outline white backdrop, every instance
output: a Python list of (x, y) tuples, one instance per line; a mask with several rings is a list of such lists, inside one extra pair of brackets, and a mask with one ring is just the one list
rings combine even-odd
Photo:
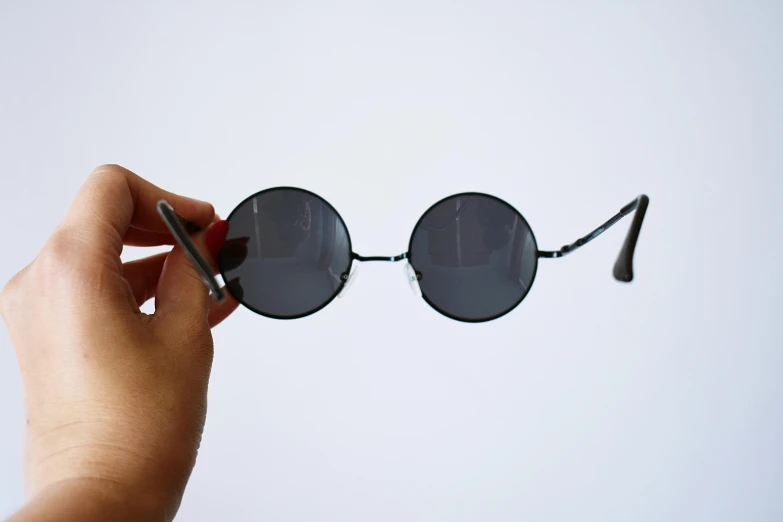
[[(186, 521), (776, 521), (783, 520), (783, 344), (780, 333), (783, 115), (783, 8), (774, 2), (595, 2), (445, 1), (245, 3), (32, 2), (0, 1), (0, 126), (1, 284), (31, 260), (63, 214), (85, 177), (100, 163), (119, 163), (167, 189), (211, 201), (223, 216), (254, 191), (282, 184), (309, 188), (330, 201), (346, 220), (357, 251), (367, 256), (404, 252), (412, 227), (425, 208), (444, 196), (469, 189), (497, 194), (517, 207), (531, 223), (542, 249), (554, 249), (590, 231), (640, 193), (652, 199), (637, 251), (636, 280), (628, 286), (614, 281), (610, 272), (630, 220), (563, 260), (542, 260), (534, 289), (520, 307), (500, 320), (480, 325), (462, 324), (440, 316), (409, 291), (400, 264), (366, 264), (347, 296), (306, 320), (272, 321), (242, 309), (215, 330), (216, 354), (204, 444), (178, 519)], [(5, 327), (0, 332), (0, 517), (22, 503), (22, 401), (18, 371)], [(129, 248), (127, 259), (146, 253)]]

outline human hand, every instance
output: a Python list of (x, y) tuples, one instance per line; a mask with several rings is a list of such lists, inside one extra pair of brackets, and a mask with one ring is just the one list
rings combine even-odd
[[(226, 318), (239, 304), (230, 297), (220, 303), (211, 301), (207, 288), (180, 248), (125, 264), (119, 259), (124, 245), (147, 246), (173, 244), (173, 239), (155, 210), (157, 201), (165, 198), (180, 216), (205, 230), (193, 238), (210, 261), (226, 237), (227, 223), (217, 221), (212, 205), (168, 193), (119, 166), (98, 167), (82, 187), (63, 222), (58, 226), (34, 261), (8, 282), (0, 294), (0, 312), (7, 325), (21, 371), (27, 412), (25, 487), (30, 503), (13, 520), (42, 519), (51, 503), (58, 504), (59, 520), (65, 520), (62, 501), (80, 499), (73, 513), (81, 519), (144, 520), (170, 520), (175, 515), (196, 458), (205, 419), (207, 387), (214, 352), (210, 328)], [(139, 306), (154, 296), (156, 307), (154, 315), (141, 313)]]

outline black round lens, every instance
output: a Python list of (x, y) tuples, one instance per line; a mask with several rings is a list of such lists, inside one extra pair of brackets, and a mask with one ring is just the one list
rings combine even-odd
[(342, 289), (350, 269), (352, 248), (349, 234), (343, 220), (332, 206), (316, 194), (298, 188), (273, 188), (255, 194), (238, 205), (227, 218), (229, 229), (226, 240), (218, 255), (218, 264), (228, 292), (248, 308), (264, 316), (282, 319), (298, 318), (314, 313), (328, 304)]
[(409, 246), (409, 261), (419, 277), (418, 282), (424, 299), (437, 311), (454, 319), (472, 322), (486, 321), (502, 316), (517, 306), (529, 291), (536, 274), (538, 257), (536, 240), (527, 222), (517, 210), (496, 197), (478, 193), (465, 193), (449, 197), (433, 205), (421, 218), (414, 229)]

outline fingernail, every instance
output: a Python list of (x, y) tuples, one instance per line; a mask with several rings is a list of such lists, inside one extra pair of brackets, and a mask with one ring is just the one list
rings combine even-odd
[(228, 281), (226, 287), (234, 298), (240, 301), (243, 299), (244, 295), (243, 289), (240, 283), (239, 278), (235, 278)]
[(229, 228), (228, 221), (222, 220), (213, 224), (205, 234), (204, 243), (211, 255), (213, 260), (217, 259), (218, 254), (225, 241)]

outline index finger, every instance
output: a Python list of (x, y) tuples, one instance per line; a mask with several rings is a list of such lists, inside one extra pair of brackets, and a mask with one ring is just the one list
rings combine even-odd
[(171, 193), (156, 186), (130, 171), (117, 165), (104, 165), (94, 170), (80, 190), (71, 206), (63, 223), (63, 227), (77, 229), (85, 241), (106, 241), (106, 233), (117, 232), (113, 239), (118, 240), (117, 249), (122, 248), (122, 239), (131, 227), (152, 232), (168, 233), (169, 231), (157, 212), (156, 205), (159, 200), (164, 199), (170, 203), (176, 213), (196, 227), (205, 227), (212, 222), (214, 215), (214, 207), (209, 203)]

